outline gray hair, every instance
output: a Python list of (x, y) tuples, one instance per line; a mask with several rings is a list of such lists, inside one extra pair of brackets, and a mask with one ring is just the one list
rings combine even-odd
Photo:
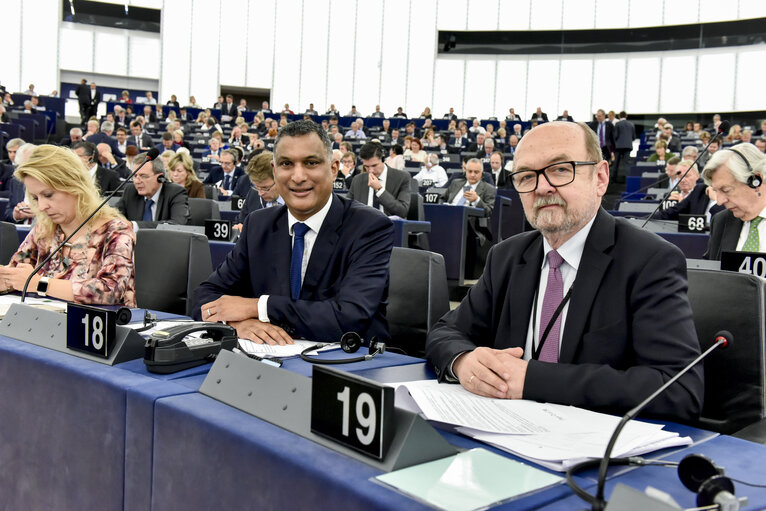
[(110, 132), (114, 130), (114, 125), (112, 122), (108, 121), (104, 121), (101, 125), (101, 131), (108, 132)]
[(683, 158), (692, 154), (698, 154), (698, 149), (694, 146), (688, 146), (683, 149), (682, 154), (682, 158)]
[[(730, 171), (734, 179), (742, 183), (747, 183), (748, 178), (754, 174), (759, 174), (763, 177), (766, 172), (766, 154), (762, 153), (757, 147), (749, 143), (740, 143), (732, 148), (722, 149), (714, 153), (708, 161), (703, 171), (702, 176), (707, 185), (711, 185), (713, 174), (717, 171), (720, 166), (725, 165)], [(749, 163), (750, 169), (747, 168)], [(736, 152), (739, 156), (735, 155)]]
[(17, 166), (21, 165), (27, 161), (31, 155), (31, 154), (38, 146), (34, 144), (30, 143), (25, 143), (19, 147), (16, 153), (15, 160), (15, 165)]
[[(165, 172), (164, 165), (161, 158), (156, 158), (150, 162), (151, 168), (155, 175), (162, 174), (164, 175)], [(143, 164), (147, 157), (147, 153), (141, 153), (136, 156), (133, 162), (134, 169), (136, 169)]]
[(20, 147), (26, 143), (22, 138), (13, 138), (6, 143), (6, 149), (9, 149), (16, 148)]

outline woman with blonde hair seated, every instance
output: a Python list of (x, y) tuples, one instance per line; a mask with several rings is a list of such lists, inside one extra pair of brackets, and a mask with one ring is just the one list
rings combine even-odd
[(185, 152), (178, 151), (169, 161), (170, 177), (173, 182), (181, 186), (185, 187), (189, 198), (206, 198), (203, 184), (195, 174), (192, 158)]
[[(67, 148), (50, 145), (42, 145), (34, 150), (27, 161), (15, 170), (14, 177), (25, 184), (27, 201), (36, 217), (36, 223), (7, 266), (0, 267), (0, 290), (11, 291), (20, 290), (36, 265), (42, 261), (71, 234), (101, 203), (100, 195), (90, 175), (75, 154)], [(31, 280), (28, 289), (42, 295), (85, 304), (122, 305), (136, 308), (133, 259), (135, 238), (132, 226), (117, 210), (107, 205), (100, 209)]]

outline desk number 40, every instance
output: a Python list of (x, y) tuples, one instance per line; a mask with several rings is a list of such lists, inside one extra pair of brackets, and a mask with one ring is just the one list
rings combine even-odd
[(753, 261), (751, 261), (752, 257), (747, 255), (743, 260), (738, 270), (741, 273), (749, 274), (753, 274), (760, 277), (766, 277), (766, 260), (762, 257), (758, 257)]
[[(363, 392), (358, 395), (355, 403), (356, 421), (361, 427), (354, 428), (358, 441), (364, 445), (370, 445), (374, 439), (376, 428), (376, 412), (374, 400), (370, 394)], [(349, 386), (345, 386), (343, 390), (337, 393), (337, 399), (343, 404), (342, 417), (342, 435), (348, 438), (349, 434), (350, 390)], [(367, 411), (365, 414), (365, 407)]]
[(103, 318), (99, 316), (94, 316), (91, 322), (91, 317), (89, 314), (85, 314), (81, 322), (85, 325), (85, 335), (84, 344), (87, 348), (91, 342), (93, 348), (99, 350), (103, 348), (105, 339), (104, 334), (104, 327)]

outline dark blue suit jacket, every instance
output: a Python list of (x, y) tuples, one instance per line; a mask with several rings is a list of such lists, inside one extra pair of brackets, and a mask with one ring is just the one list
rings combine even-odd
[(116, 138), (111, 137), (107, 135), (103, 132), (99, 132), (94, 134), (87, 138), (87, 141), (96, 145), (100, 143), (105, 143), (109, 145), (113, 154), (118, 155), (123, 154), (119, 151)]
[(315, 241), (305, 276), (299, 301), (290, 297), (289, 275), (292, 243), (288, 230), (287, 207), (264, 208), (254, 212), (246, 218), (240, 238), (226, 259), (196, 291), (194, 317), (200, 319), (200, 306), (225, 294), (254, 298), (268, 294), (268, 315), (271, 322), (284, 328), (295, 337), (321, 341), (339, 341), (344, 332), (355, 331), (368, 341), (374, 335), (380, 340), (389, 339), (385, 312), (388, 288), (389, 262), (394, 240), (393, 223), (380, 212), (363, 204), (333, 194), (331, 207)]
[[(207, 178), (202, 182), (205, 184), (215, 184), (224, 179), (224, 173), (221, 166), (218, 165), (211, 168)], [(232, 191), (237, 190), (237, 186), (243, 179), (246, 181), (249, 188), (250, 183), (245, 173), (241, 167), (236, 167), (233, 173), (233, 181), (231, 184)], [(220, 200), (228, 200), (230, 197), (221, 195), (217, 198)]]
[(9, 202), (4, 213), (5, 221), (12, 223), (19, 223), (13, 217), (13, 210), (18, 203), (25, 201), (25, 188), (23, 183), (15, 179), (11, 179), (9, 186), (10, 193)]
[[(703, 183), (698, 183), (688, 196), (673, 207), (660, 211), (653, 217), (666, 220), (678, 220), (680, 214), (705, 214), (707, 206), (709, 202), (709, 198), (705, 192), (707, 185)], [(712, 215), (724, 210), (724, 207), (716, 204), (710, 210)]]

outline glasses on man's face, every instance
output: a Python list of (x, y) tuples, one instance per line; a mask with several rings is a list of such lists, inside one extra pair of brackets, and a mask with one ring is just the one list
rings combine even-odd
[(566, 161), (551, 164), (539, 170), (524, 170), (512, 173), (510, 177), (515, 190), (520, 193), (527, 193), (535, 191), (539, 182), (539, 177), (542, 173), (548, 183), (553, 187), (561, 187), (569, 184), (573, 182), (575, 178), (575, 170), (578, 165), (594, 165), (598, 163), (594, 161)]
[(268, 186), (254, 186), (255, 190), (260, 193), (266, 193), (272, 189), (275, 185), (275, 182), (272, 182), (272, 184)]

